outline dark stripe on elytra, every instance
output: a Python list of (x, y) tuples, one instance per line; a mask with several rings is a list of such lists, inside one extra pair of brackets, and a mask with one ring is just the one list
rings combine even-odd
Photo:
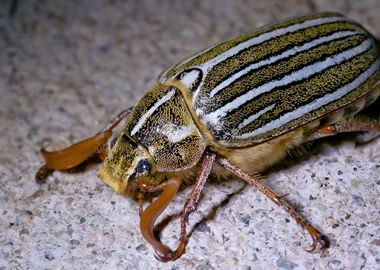
[[(242, 113), (243, 115), (246, 110), (248, 113), (247, 107), (252, 108), (254, 103), (257, 103), (258, 100), (271, 100), (275, 94), (281, 94), (281, 96), (284, 96), (287, 89), (296, 85), (304, 83), (308, 80), (312, 79), (317, 76), (321, 76), (330, 70), (335, 69), (339, 67), (336, 65), (323, 70), (320, 74), (314, 74), (306, 79), (291, 83), (285, 86), (276, 87), (270, 92), (264, 93), (256, 98), (249, 101), (243, 105), (239, 108), (227, 114), (224, 119), (226, 123), (235, 123), (231, 125), (231, 129), (236, 129), (242, 121), (246, 118), (258, 112), (272, 104), (274, 102), (266, 103), (262, 103), (257, 109), (255, 104), (255, 111), (249, 113), (249, 115), (237, 116)], [(334, 88), (319, 94), (313, 93), (313, 95), (310, 95), (306, 101), (297, 103), (296, 106), (300, 107), (309, 103), (314, 100), (324, 96), (327, 94), (335, 92), (339, 88), (346, 84), (346, 83), (338, 85)], [(373, 62), (369, 62), (367, 66), (362, 69), (359, 73), (351, 78), (353, 80), (362, 74)], [(269, 112), (264, 114), (254, 121), (257, 123), (263, 120), (269, 114), (273, 114), (273, 112)], [(363, 53), (353, 58), (347, 60), (339, 65), (343, 65), (350, 61), (355, 61), (355, 59), (360, 58), (362, 54), (364, 54), (367, 52), (363, 52)], [(243, 128), (244, 129), (252, 130), (252, 123)], [(278, 118), (271, 117), (269, 121), (264, 121), (263, 125)], [(288, 110), (282, 110), (286, 113), (293, 110), (293, 108)], [(279, 103), (277, 106), (281, 106)], [(283, 115), (281, 114), (279, 117)]]
[[(361, 88), (370, 81), (377, 77), (379, 77), (379, 72), (375, 72), (374, 74), (367, 79), (368, 80), (364, 82), (350, 92), (343, 96), (340, 100), (348, 99), (347, 98), (347, 96), (351, 95), (353, 92), (360, 88)], [(311, 116), (310, 115), (318, 113), (318, 111), (320, 108), (317, 109), (308, 113), (309, 117), (307, 118), (309, 119), (316, 118)], [(292, 125), (292, 123), (296, 122), (305, 117), (305, 115), (301, 117), (293, 120), (286, 124), (287, 125)], [(270, 134), (277, 133), (275, 132), (283, 127), (279, 127), (279, 128), (274, 129), (267, 132), (267, 134)], [(323, 126), (323, 122), (327, 120), (328, 120), (329, 115), (326, 116), (321, 119), (320, 127), (322, 124)], [(328, 108), (326, 107), (331, 106), (332, 103), (336, 103), (337, 101), (335, 100), (323, 106), (324, 108)], [(267, 136), (269, 135), (261, 134), (257, 136)], [(367, 91), (367, 93), (363, 95), (367, 95), (369, 94)], [(349, 103), (353, 101), (349, 99)], [(300, 124), (297, 124), (297, 126), (300, 126)], [(355, 79), (354, 77), (353, 81)], [(341, 108), (340, 106), (339, 109)]]
[[(274, 76), (267, 79), (257, 85), (247, 85), (245, 91), (242, 91), (228, 99), (218, 99), (223, 102), (216, 104), (217, 95), (213, 97), (214, 102), (211, 110), (206, 112), (207, 113), (216, 111), (222, 107), (226, 104), (250, 91), (254, 88), (257, 88), (270, 82), (273, 81), (279, 80), (303, 68), (325, 60), (345, 51), (346, 51), (358, 46), (366, 40), (364, 39), (359, 42), (352, 45), (354, 46), (347, 47), (341, 50), (333, 52), (332, 54), (324, 54), (324, 57), (316, 59), (316, 60), (309, 62), (305, 65), (298, 67), (289, 69), (287, 73), (278, 75), (273, 74)], [(227, 87), (233, 88), (235, 84), (239, 83), (240, 80), (244, 78), (252, 75), (260, 70), (268, 67), (268, 64), (266, 66), (243, 75), (237, 80)], [(293, 82), (279, 87), (285, 88), (296, 84), (301, 81), (307, 80), (309, 78), (319, 74), (325, 71), (327, 69), (323, 69), (323, 70), (304, 79)], [(278, 64), (286, 62), (291, 58), (295, 56), (292, 56), (281, 60), (275, 63)], [(236, 108), (228, 113), (227, 115), (232, 114), (234, 110), (238, 110), (241, 108)], [(264, 93), (254, 98), (255, 99), (259, 99)], [(364, 53), (373, 48), (371, 47), (366, 51)], [(273, 91), (272, 88), (269, 92)], [(354, 58), (360, 55), (355, 56)], [(335, 65), (331, 67), (335, 67)]]
[[(315, 29), (316, 32), (318, 32), (317, 29), (325, 27), (327, 25), (331, 25), (331, 28), (333, 28), (332, 26), (336, 24), (341, 25), (346, 25), (349, 27), (337, 30), (332, 30), (325, 35), (318, 35), (314, 39), (318, 38), (333, 34), (337, 32), (346, 31), (358, 31), (359, 35), (360, 31), (359, 25), (356, 24), (348, 21), (338, 21), (336, 22), (330, 22), (318, 25), (317, 25), (302, 29), (292, 32), (283, 34), (262, 42), (245, 48), (239, 51), (235, 54), (219, 63), (211, 68), (213, 69), (218, 66), (223, 64), (227, 61), (232, 58), (237, 57), (251, 49), (253, 47), (258, 47), (262, 46), (265, 47), (265, 43), (271, 42), (275, 42), (275, 41), (284, 37), (284, 36), (291, 35), (295, 35), (302, 32), (310, 31), (310, 29)], [(297, 44), (298, 43), (293, 43), (289, 45), (290, 48)], [(264, 55), (262, 59), (268, 58), (267, 57), (267, 55)], [(354, 28), (353, 26), (357, 26), (359, 28)], [(311, 41), (309, 40), (304, 43)], [(234, 46), (241, 44), (239, 43)], [(362, 34), (364, 34), (363, 31)]]
[[(271, 54), (264, 55), (260, 58), (254, 61), (248, 63), (244, 65), (239, 69), (235, 70), (215, 83), (215, 87), (224, 81), (235, 75), (237, 73), (252, 65), (260, 62), (264, 60), (269, 58), (278, 56), (283, 53), (297, 46), (299, 47), (305, 44), (324, 37), (330, 36), (340, 32), (351, 31), (349, 30), (340, 31), (330, 32), (325, 35), (321, 35), (309, 40), (305, 40), (304, 42), (297, 42), (287, 45), (283, 49)], [(358, 32), (358, 34), (356, 34), (339, 38), (321, 43), (311, 49), (317, 49), (318, 47), (326, 45), (333, 42), (338, 42), (346, 39), (355, 37), (360, 36), (368, 36), (363, 33)], [(277, 64), (291, 58), (307, 51), (302, 51), (297, 53), (281, 59), (269, 65)], [(267, 67), (268, 65), (265, 65), (258, 68), (254, 69), (243, 75), (235, 80), (237, 81), (243, 76), (247, 75), (260, 70)], [(214, 97), (216, 97), (226, 88), (232, 85), (234, 82), (227, 86), (221, 89)], [(217, 65), (222, 65), (224, 61)], [(252, 48), (252, 46), (248, 48)], [(225, 59), (227, 60), (231, 58)]]
[[(320, 94), (321, 95), (315, 94), (311, 96), (310, 96), (308, 100), (296, 104), (297, 108), (300, 107), (304, 106), (308, 104), (314, 100), (322, 97), (328, 94), (333, 93), (345, 85), (347, 85), (354, 81), (354, 80), (366, 71), (373, 63), (373, 61), (366, 66), (361, 69), (363, 70), (360, 70), (359, 74), (353, 77), (348, 81), (334, 88), (329, 90), (329, 92), (325, 92)], [(293, 111), (294, 107), (289, 109), (285, 109), (281, 110), (281, 113), (276, 115), (275, 117), (271, 117), (270, 119), (265, 119), (265, 114), (261, 116), (256, 120), (262, 124), (260, 125), (265, 125), (275, 120), (292, 111)], [(237, 135), (245, 133), (253, 129), (254, 121), (242, 129)], [(353, 89), (345, 95), (340, 98), (340, 100), (343, 100), (349, 95), (357, 89), (363, 87), (361, 86), (367, 82), (367, 81), (359, 85), (357, 88)], [(332, 103), (336, 103), (338, 101), (336, 100), (332, 100), (332, 101), (324, 105), (323, 106), (323, 107), (327, 107), (331, 105)], [(319, 110), (321, 108), (317, 108), (317, 109), (310, 112), (307, 113), (309, 114), (313, 114), (314, 112)], [(375, 72), (368, 80), (370, 80), (373, 76), (377, 76)], [(298, 120), (294, 119), (290, 122)], [(237, 127), (238, 125), (239, 124), (235, 125)], [(260, 127), (256, 127), (254, 128), (258, 128)], [(327, 68), (326, 71), (328, 70)]]
[[(221, 141), (221, 140), (226, 141), (233, 140), (232, 134), (227, 134), (225, 131), (221, 130), (217, 130), (211, 127), (210, 129), (212, 130), (212, 134), (214, 134), (216, 140)], [(364, 82), (341, 98), (341, 99), (345, 99), (348, 95), (352, 94), (356, 89), (363, 87), (363, 85), (367, 84), (367, 83), (375, 78), (380, 76), (380, 71), (377, 71)], [(266, 137), (271, 136), (270, 134), (276, 133), (276, 130), (281, 129), (281, 127), (269, 131), (264, 134), (261, 134), (255, 137)], [(287, 125), (293, 123), (295, 122), (293, 121), (299, 121), (300, 118), (297, 118), (290, 121)], [(333, 103), (337, 101), (335, 100), (323, 106), (324, 107), (330, 106)], [(308, 113), (308, 115), (312, 114), (317, 112), (320, 108), (317, 109)], [(283, 115), (288, 112), (291, 112), (291, 110), (287, 110), (289, 111), (285, 111), (280, 115), (278, 117), (284, 116)], [(252, 130), (251, 124), (247, 126), (244, 129)], [(264, 125), (272, 121), (278, 119), (276, 118), (261, 124)], [(247, 132), (242, 130), (238, 134), (234, 134), (234, 136)], [(356, 77), (346, 83), (348, 84), (355, 80), (357, 78)], [(260, 121), (261, 116), (256, 120)], [(253, 139), (251, 138), (246, 138), (249, 139)], [(304, 117), (303, 115), (301, 118)]]

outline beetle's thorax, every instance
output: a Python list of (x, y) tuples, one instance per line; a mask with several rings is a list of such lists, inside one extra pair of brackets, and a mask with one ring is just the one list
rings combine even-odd
[(155, 87), (148, 92), (136, 105), (127, 121), (123, 131), (129, 134), (138, 142), (145, 147), (156, 163), (157, 170), (163, 172), (183, 170), (194, 166), (201, 157), (205, 149), (206, 144), (189, 111), (182, 95), (178, 88), (174, 86), (165, 86), (158, 83)]

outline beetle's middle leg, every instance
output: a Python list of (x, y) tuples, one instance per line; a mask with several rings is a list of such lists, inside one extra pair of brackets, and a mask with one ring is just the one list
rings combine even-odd
[(313, 241), (308, 251), (313, 252), (319, 245), (319, 248), (323, 249), (328, 247), (328, 242), (326, 237), (324, 236), (306, 220), (296, 211), (294, 207), (284, 200), (283, 196), (279, 196), (270, 189), (264, 185), (258, 180), (245, 172), (239, 168), (228, 162), (226, 159), (220, 158), (218, 161), (220, 165), (251, 185), (255, 187), (260, 191), (267, 197), (272, 200), (275, 204), (287, 211), (290, 215), (297, 223), (301, 228), (306, 230), (310, 235)]

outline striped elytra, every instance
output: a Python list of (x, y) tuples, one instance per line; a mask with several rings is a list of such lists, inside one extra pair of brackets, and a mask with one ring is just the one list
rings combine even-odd
[[(310, 250), (329, 247), (323, 235), (303, 218), (294, 208), (281, 197), (261, 183), (259, 174), (264, 169), (284, 158), (292, 149), (312, 140), (345, 132), (364, 131), (380, 131), (379, 121), (357, 116), (364, 108), (377, 100), (380, 94), (380, 42), (358, 24), (337, 13), (321, 13), (280, 22), (240, 37), (216, 45), (180, 62), (162, 73), (157, 82), (130, 110), (124, 110), (96, 135), (61, 151), (50, 152), (43, 150), (46, 162), (36, 176), (41, 179), (50, 169), (67, 169), (79, 164), (96, 152), (105, 159), (98, 173), (99, 177), (116, 192), (124, 193), (128, 191), (137, 192), (140, 204), (140, 228), (144, 239), (154, 247), (158, 259), (165, 261), (178, 259), (185, 251), (187, 241), (186, 224), (191, 212), (195, 210), (205, 183), (210, 175), (223, 179), (230, 177), (238, 177), (253, 186), (277, 205), (287, 211), (297, 224), (309, 233), (313, 241)], [(195, 182), (181, 216), (181, 233), (177, 249), (173, 251), (158, 240), (154, 233), (154, 223), (173, 198), (182, 182)], [(162, 191), (159, 197), (146, 210), (142, 209), (142, 193)], [(127, 118), (124, 127), (112, 141), (107, 153), (102, 147), (112, 134), (112, 130), (123, 118)]]
[(251, 34), (222, 43), (176, 65), (161, 76), (160, 82), (163, 83), (174, 75), (190, 68), (199, 68), (203, 74), (202, 81), (193, 95), (191, 108), (212, 133), (216, 141), (226, 147), (237, 147), (246, 146), (265, 141), (344, 107), (369, 93), (379, 80), (380, 74), (379, 48), (374, 37), (359, 25), (336, 13), (326, 13), (290, 20), (264, 28)]

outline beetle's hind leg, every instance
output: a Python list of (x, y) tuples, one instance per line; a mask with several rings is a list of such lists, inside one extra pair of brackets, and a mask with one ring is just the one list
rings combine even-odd
[(108, 125), (92, 137), (88, 138), (59, 151), (46, 151), (43, 147), (41, 150), (45, 160), (45, 164), (40, 168), (36, 174), (36, 178), (37, 182), (43, 183), (49, 174), (54, 170), (64, 170), (72, 168), (78, 165), (89, 158), (95, 153), (101, 160), (105, 159), (107, 154), (105, 145), (107, 141), (112, 135), (112, 131), (120, 122), (123, 119), (130, 113), (130, 109), (125, 109), (110, 121)]
[(230, 163), (226, 159), (220, 158), (218, 161), (220, 165), (240, 178), (245, 181), (249, 184), (255, 187), (260, 191), (267, 197), (272, 200), (275, 204), (287, 211), (290, 215), (302, 229), (306, 230), (310, 235), (312, 239), (312, 243), (308, 251), (311, 252), (315, 251), (318, 246), (321, 250), (322, 249), (328, 248), (329, 244), (327, 238), (323, 235), (306, 220), (296, 211), (294, 207), (284, 200), (283, 196), (279, 196), (270, 189), (264, 185), (257, 179), (248, 174), (239, 168)]
[(317, 139), (336, 135), (340, 133), (359, 132), (375, 132), (375, 137), (380, 135), (380, 120), (371, 120), (366, 117), (360, 117), (358, 116), (347, 120), (343, 121), (345, 122), (340, 122), (330, 125), (319, 128), (308, 136), (306, 140), (311, 141)]

